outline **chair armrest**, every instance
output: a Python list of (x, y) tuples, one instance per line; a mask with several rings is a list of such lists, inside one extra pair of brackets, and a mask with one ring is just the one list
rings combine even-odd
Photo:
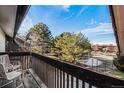
[(6, 67), (6, 71), (9, 72), (13, 71), (14, 69), (13, 70), (13, 65), (9, 65), (11, 66)]
[(15, 65), (14, 67), (13, 65), (13, 70), (15, 70), (21, 68), (21, 65)]

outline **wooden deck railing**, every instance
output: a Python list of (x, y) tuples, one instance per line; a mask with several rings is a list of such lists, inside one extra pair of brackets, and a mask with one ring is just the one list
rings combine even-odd
[(6, 52), (2, 53), (4, 52), (0, 53), (0, 55), (8, 54), (12, 65), (16, 65), (20, 64), (22, 69), (25, 70), (29, 69), (31, 66), (31, 56), (29, 52), (7, 52), (9, 53)]
[(75, 88), (84, 87), (90, 87), (88, 88), (95, 87), (124, 87), (124, 80), (122, 80), (112, 77), (106, 75), (95, 71), (90, 70), (90, 69), (78, 66), (70, 63), (58, 61), (41, 55), (35, 53), (23, 52), (14, 53), (8, 53), (10, 57), (11, 61), (12, 60), (17, 57), (18, 59), (18, 61), (20, 61), (22, 65), (22, 68), (25, 69), (32, 68), (39, 77), (46, 85), (48, 87), (66, 88), (70, 88), (77, 87)]

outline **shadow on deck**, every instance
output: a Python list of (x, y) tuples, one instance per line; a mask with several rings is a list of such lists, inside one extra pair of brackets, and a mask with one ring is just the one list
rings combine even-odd
[(24, 74), (22, 78), (23, 84), (22, 88), (47, 88), (47, 87), (39, 78), (34, 72), (32, 69), (28, 69)]

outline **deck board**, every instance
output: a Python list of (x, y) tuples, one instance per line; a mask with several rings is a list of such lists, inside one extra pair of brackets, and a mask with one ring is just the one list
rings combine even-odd
[(39, 78), (34, 72), (32, 69), (29, 69), (28, 72), (27, 70), (23, 76), (23, 80), (24, 86), (26, 88), (46, 88), (46, 86)]

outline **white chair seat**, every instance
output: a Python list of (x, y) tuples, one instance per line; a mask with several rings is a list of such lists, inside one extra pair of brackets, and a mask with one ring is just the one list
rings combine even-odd
[(21, 72), (13, 71), (12, 72), (6, 73), (7, 78), (8, 80), (12, 80), (18, 77), (22, 74)]
[(21, 67), (21, 65), (17, 65), (13, 66), (13, 69), (15, 70)]

